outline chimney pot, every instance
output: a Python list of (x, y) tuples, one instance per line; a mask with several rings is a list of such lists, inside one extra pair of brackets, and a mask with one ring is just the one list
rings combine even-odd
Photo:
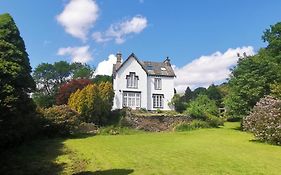
[(121, 64), (122, 59), (122, 55), (121, 52), (118, 52), (116, 55), (117, 59), (117, 63)]

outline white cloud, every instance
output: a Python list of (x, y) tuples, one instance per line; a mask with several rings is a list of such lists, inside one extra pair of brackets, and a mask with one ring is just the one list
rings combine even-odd
[(91, 0), (70, 0), (70, 1), (65, 7), (62, 13), (59, 14), (56, 18), (59, 23), (64, 27), (66, 32), (77, 38), (79, 38), (85, 41), (90, 28), (94, 25), (98, 17), (99, 8), (95, 1)]
[(115, 55), (114, 54), (110, 54), (108, 57), (108, 59), (106, 60), (101, 61), (98, 65), (95, 71), (95, 75), (107, 75), (111, 76), (112, 75), (113, 65), (114, 64), (116, 63), (117, 59)]
[(238, 60), (237, 53), (241, 54), (245, 52), (248, 55), (254, 55), (254, 48), (251, 46), (244, 47), (240, 48), (240, 47), (233, 49), (229, 48), (226, 52), (222, 53), (218, 51), (210, 55), (200, 57), (196, 59), (184, 66), (180, 68), (174, 67), (176, 75), (175, 86), (178, 92), (182, 92), (186, 89), (187, 85), (193, 89), (200, 86), (206, 87), (214, 83), (220, 83), (224, 81), (229, 77), (230, 73), (230, 68), (235, 65), (236, 65)]
[(87, 46), (76, 47), (72, 47), (60, 48), (57, 53), (57, 54), (62, 56), (69, 55), (71, 56), (72, 62), (79, 62), (84, 63), (88, 62), (93, 59), (92, 58), (91, 54), (89, 50), (89, 45), (85, 45)]
[(92, 35), (93, 39), (97, 42), (106, 42), (114, 39), (117, 44), (121, 44), (125, 42), (127, 34), (128, 35), (133, 34), (137, 34), (141, 32), (147, 27), (147, 23), (148, 23), (146, 18), (141, 16), (136, 16), (128, 20), (123, 21), (119, 23), (113, 24), (104, 32), (94, 32)]

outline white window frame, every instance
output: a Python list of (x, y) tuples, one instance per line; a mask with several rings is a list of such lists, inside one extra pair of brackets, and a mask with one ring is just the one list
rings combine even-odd
[(154, 86), (155, 90), (161, 90), (162, 88), (162, 79), (160, 78), (155, 78), (154, 81)]
[(138, 76), (136, 76), (135, 72), (130, 72), (129, 75), (126, 76), (127, 82), (127, 88), (134, 88), (134, 89), (138, 88)]
[(164, 106), (164, 95), (162, 94), (153, 94), (152, 98), (153, 102), (153, 108), (163, 108)]
[(142, 107), (141, 106), (141, 93), (139, 92), (125, 92), (127, 91), (123, 92), (123, 107), (138, 108)]

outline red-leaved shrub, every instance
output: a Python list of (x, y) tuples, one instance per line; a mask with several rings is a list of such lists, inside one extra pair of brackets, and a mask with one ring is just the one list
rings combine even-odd
[(57, 105), (67, 104), (68, 100), (68, 99), (72, 93), (76, 92), (79, 88), (80, 90), (82, 89), (88, 85), (92, 83), (92, 81), (88, 79), (74, 79), (70, 81), (61, 85), (56, 96), (56, 101)]
[(254, 107), (252, 112), (251, 112), (249, 116), (245, 117), (243, 121), (243, 128), (244, 130), (252, 132), (257, 139), (261, 141), (268, 142), (274, 144), (281, 145), (281, 100), (276, 99), (270, 96), (266, 96), (266, 97), (261, 99)]

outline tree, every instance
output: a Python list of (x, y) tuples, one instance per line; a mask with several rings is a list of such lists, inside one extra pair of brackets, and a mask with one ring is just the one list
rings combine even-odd
[(67, 104), (69, 98), (71, 94), (75, 92), (79, 89), (81, 90), (82, 89), (86, 86), (92, 83), (92, 81), (87, 79), (74, 79), (70, 81), (65, 83), (60, 86), (56, 95), (56, 104), (58, 105)]
[(100, 122), (99, 120), (101, 116), (101, 105), (102, 103), (99, 94), (99, 89), (97, 85), (95, 84), (91, 84), (80, 90), (78, 89), (75, 93), (71, 94), (71, 95), (68, 101), (68, 104), (70, 108), (80, 113), (82, 117), (82, 121), (87, 122), (93, 122), (97, 124), (101, 123)]
[(38, 89), (41, 93), (45, 95), (49, 95), (53, 94), (53, 88), (55, 85), (55, 68), (52, 64), (46, 63), (40, 63), (35, 69), (33, 73), (33, 76), (35, 80), (38, 87)]
[(102, 118), (99, 119), (101, 125), (107, 123), (107, 120), (110, 114), (113, 104), (114, 93), (112, 83), (108, 82), (103, 82), (99, 84), (99, 93), (101, 100), (101, 114)]
[(184, 102), (189, 102), (193, 97), (193, 93), (189, 87), (187, 87), (185, 91), (184, 96), (182, 97)]
[(8, 14), (2, 14), (0, 17), (0, 109), (1, 113), (0, 118), (0, 147), (6, 146), (14, 142), (20, 142), (31, 134), (33, 118), (33, 114), (36, 108), (29, 97), (29, 93), (31, 93), (35, 88), (35, 84), (30, 73), (31, 73), (31, 69), (27, 52), (26, 51), (24, 42), (20, 35), (20, 33), (12, 17)]
[(98, 85), (96, 84), (92, 84), (88, 85), (84, 88), (82, 90), (78, 89), (75, 93), (71, 94), (69, 99), (68, 102), (69, 107), (74, 110), (80, 113), (83, 118), (82, 119), (83, 121), (88, 122), (93, 122), (96, 124), (102, 125), (107, 123), (111, 109), (113, 104), (113, 100), (114, 94), (112, 84), (108, 82), (104, 82)]
[(93, 82), (98, 84), (104, 82), (111, 82), (112, 84), (112, 76), (104, 75), (96, 75), (93, 80)]
[(60, 62), (56, 62), (53, 64), (54, 70), (54, 79), (56, 82), (54, 83), (59, 84), (64, 83), (69, 76), (70, 76), (71, 72), (71, 68), (70, 64), (65, 61), (58, 61)]
[(75, 62), (71, 64), (71, 70), (73, 75), (72, 76), (73, 79), (81, 78), (82, 79), (91, 79), (93, 75), (94, 71), (94, 68), (90, 68), (92, 67), (90, 66), (89, 65)]
[(232, 74), (228, 83), (228, 87), (229, 93), (226, 98), (224, 102), (227, 108), (229, 115), (236, 116), (244, 116), (248, 115), (255, 104), (263, 97), (270, 94), (273, 89), (271, 88), (272, 84), (279, 83), (281, 82), (281, 71), (280, 67), (281, 61), (281, 54), (280, 50), (281, 46), (281, 23), (277, 23), (265, 31), (262, 37), (264, 41), (268, 43), (267, 47), (263, 49), (260, 49), (257, 55), (247, 57), (239, 61), (236, 67), (232, 70)]
[(268, 43), (268, 47), (267, 45), (266, 49), (270, 55), (271, 56), (278, 59), (278, 63), (281, 63), (281, 22), (279, 22), (274, 25), (271, 25), (269, 29), (266, 29), (262, 37), (263, 41)]
[(197, 98), (199, 95), (207, 95), (207, 89), (203, 87), (199, 87), (195, 89), (194, 89), (193, 93), (192, 98), (193, 99)]
[(222, 105), (222, 98), (223, 98), (222, 94), (219, 89), (218, 87), (213, 84), (212, 85), (208, 87), (207, 92), (207, 96), (212, 100), (216, 101), (216, 105), (219, 107), (223, 106)]

